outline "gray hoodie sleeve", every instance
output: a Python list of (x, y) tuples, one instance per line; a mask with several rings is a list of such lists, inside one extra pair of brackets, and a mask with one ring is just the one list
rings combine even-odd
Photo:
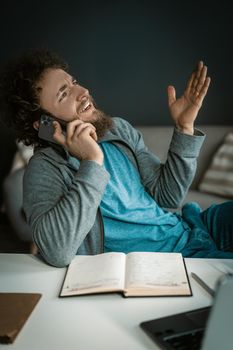
[(104, 168), (93, 161), (81, 161), (80, 167), (68, 186), (58, 165), (54, 164), (47, 159), (35, 157), (29, 163), (24, 176), (24, 209), (29, 223), (33, 231), (33, 238), (38, 247), (40, 252), (47, 262), (58, 267), (68, 265), (92, 227), (96, 218), (96, 214), (109, 178), (109, 175)]
[(142, 181), (146, 189), (159, 205), (166, 208), (178, 208), (181, 204), (193, 180), (196, 170), (197, 162), (197, 158), (204, 140), (205, 136), (202, 132), (196, 129), (194, 135), (190, 135), (184, 134), (175, 129), (171, 140), (166, 162), (162, 164), (157, 156), (150, 152), (145, 145), (142, 135), (138, 130), (134, 128), (126, 121), (122, 120), (118, 122), (124, 123), (124, 129), (127, 134), (128, 140), (130, 140), (132, 149), (134, 150)]

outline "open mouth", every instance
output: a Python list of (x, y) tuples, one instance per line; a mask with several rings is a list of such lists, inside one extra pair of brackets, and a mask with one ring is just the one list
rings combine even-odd
[(90, 109), (91, 109), (92, 105), (92, 103), (88, 100), (85, 102), (84, 103), (81, 110), (80, 109), (80, 113), (84, 113)]

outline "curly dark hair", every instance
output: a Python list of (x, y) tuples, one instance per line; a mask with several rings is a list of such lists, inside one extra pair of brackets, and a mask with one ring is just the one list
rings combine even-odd
[(42, 143), (38, 137), (38, 133), (33, 127), (33, 122), (40, 119), (40, 115), (44, 112), (40, 106), (39, 102), (38, 93), (36, 89), (36, 85), (43, 76), (45, 70), (50, 68), (68, 70), (68, 65), (55, 53), (47, 49), (29, 49), (19, 58), (11, 62), (4, 66), (0, 74), (0, 117), (7, 125), (15, 130), (15, 134), (18, 141), (22, 141), (26, 145), (38, 145)]

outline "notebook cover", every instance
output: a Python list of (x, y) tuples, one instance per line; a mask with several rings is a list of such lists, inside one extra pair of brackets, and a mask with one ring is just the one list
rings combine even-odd
[(20, 331), (32, 312), (42, 295), (37, 293), (0, 293), (0, 343), (8, 344), (9, 343), (13, 343)]

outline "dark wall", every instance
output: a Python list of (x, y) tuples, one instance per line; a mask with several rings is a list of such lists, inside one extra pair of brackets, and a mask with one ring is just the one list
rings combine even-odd
[[(210, 3), (181, 1), (151, 1), (147, 0), (119, 1), (114, 1), (42, 0), (17, 0), (1, 2), (0, 40), (1, 46), (0, 64), (5, 63), (11, 57), (19, 54), (29, 47), (46, 46), (59, 53), (69, 62), (71, 71), (84, 86), (88, 87), (99, 107), (114, 116), (122, 116), (135, 125), (172, 125), (167, 106), (166, 86), (173, 83), (177, 89), (177, 95), (182, 93), (188, 77), (196, 62), (201, 59), (207, 64), (212, 78), (211, 86), (198, 120), (200, 124), (232, 124), (233, 74), (232, 66), (233, 62), (233, 12), (229, 1), (222, 1), (215, 5)], [(15, 149), (14, 136), (0, 125), (0, 183), (9, 170)]]
[(134, 124), (152, 125), (157, 124), (164, 125), (171, 124), (167, 106), (166, 86), (173, 83), (177, 89), (177, 95), (181, 94), (191, 71), (198, 60), (203, 59), (208, 66), (212, 82), (209, 92), (199, 116), (198, 122), (205, 124), (232, 124), (233, 72), (232, 68), (233, 60), (233, 12), (229, 1), (222, 1), (217, 5), (200, 2), (174, 1), (165, 1), (161, 2), (144, 0), (119, 2), (103, 1), (68, 1), (53, 0), (41, 1), (9, 1), (1, 6), (1, 49), (0, 64), (13, 55), (21, 53), (26, 48), (44, 45), (58, 52), (69, 62), (71, 71), (84, 86), (88, 87), (99, 106), (111, 115), (124, 117)]

